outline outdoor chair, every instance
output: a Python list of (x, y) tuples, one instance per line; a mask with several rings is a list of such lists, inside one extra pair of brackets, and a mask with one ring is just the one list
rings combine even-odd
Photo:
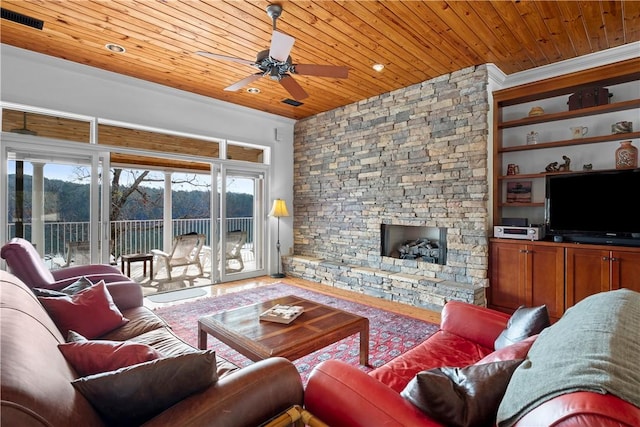
[(230, 273), (242, 271), (244, 269), (244, 265), (241, 253), (241, 249), (245, 245), (247, 238), (247, 231), (237, 230), (227, 232), (226, 237), (226, 248), (225, 255), (226, 261), (225, 272)]
[[(162, 261), (167, 273), (168, 279), (172, 280), (171, 270), (176, 267), (185, 267), (185, 272), (189, 265), (193, 265), (197, 266), (201, 276), (205, 273), (200, 258), (200, 253), (205, 242), (206, 236), (202, 234), (183, 234), (175, 237), (171, 251), (169, 253), (156, 249), (150, 250), (154, 257), (154, 263), (158, 264)], [(154, 270), (154, 276), (156, 275), (161, 266), (159, 264)]]

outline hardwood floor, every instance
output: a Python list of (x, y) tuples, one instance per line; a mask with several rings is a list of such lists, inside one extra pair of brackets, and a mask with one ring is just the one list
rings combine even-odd
[[(325, 285), (297, 278), (287, 277), (280, 279), (272, 278), (269, 276), (262, 276), (257, 278), (199, 287), (207, 292), (204, 296), (213, 296), (222, 295), (268, 285), (279, 282), (304, 288), (314, 291), (343, 298), (419, 319), (436, 324), (440, 324), (440, 313), (433, 311), (383, 299)], [(169, 305), (184, 302), (184, 299), (175, 302), (159, 303), (154, 303), (145, 298), (145, 305), (151, 308)]]

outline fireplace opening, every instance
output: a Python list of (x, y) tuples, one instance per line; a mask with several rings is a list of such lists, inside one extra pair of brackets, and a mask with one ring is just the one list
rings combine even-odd
[(446, 264), (446, 228), (440, 227), (414, 226), (381, 224), (381, 255), (394, 258), (415, 260), (444, 265)]

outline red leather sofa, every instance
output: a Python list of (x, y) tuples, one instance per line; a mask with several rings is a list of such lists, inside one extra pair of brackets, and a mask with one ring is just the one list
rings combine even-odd
[[(537, 336), (497, 351), (493, 350), (495, 340), (505, 327), (510, 316), (494, 310), (459, 302), (448, 302), (443, 309), (440, 330), (413, 349), (367, 374), (356, 367), (333, 360), (323, 362), (313, 370), (305, 390), (305, 408), (332, 427), (411, 426), (442, 426), (401, 396), (400, 392), (418, 372), (443, 366), (462, 367), (477, 363), (524, 358)], [(593, 426), (603, 427), (640, 426), (640, 408), (612, 395), (580, 391), (556, 397), (542, 404), (528, 413), (514, 425), (520, 427), (541, 426), (578, 427)]]

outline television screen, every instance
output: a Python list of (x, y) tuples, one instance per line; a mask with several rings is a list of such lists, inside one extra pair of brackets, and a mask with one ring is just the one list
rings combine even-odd
[(546, 219), (548, 234), (580, 234), (596, 236), (632, 237), (630, 233), (640, 233), (640, 169), (631, 169), (627, 170), (611, 170), (607, 171), (546, 175)]

